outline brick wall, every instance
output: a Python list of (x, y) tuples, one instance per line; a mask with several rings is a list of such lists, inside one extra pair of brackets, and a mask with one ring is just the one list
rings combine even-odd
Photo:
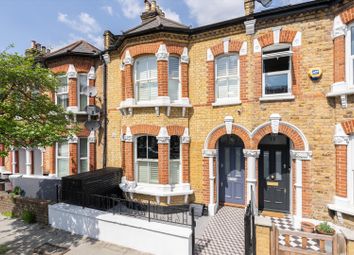
[(0, 192), (0, 213), (8, 212), (12, 212), (15, 217), (21, 217), (22, 213), (27, 210), (33, 212), (36, 216), (36, 222), (43, 224), (48, 224), (48, 206), (51, 201), (34, 199), (19, 197), (17, 196), (13, 197), (5, 192)]

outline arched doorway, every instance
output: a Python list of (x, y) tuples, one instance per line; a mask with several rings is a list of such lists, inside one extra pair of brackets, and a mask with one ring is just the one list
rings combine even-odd
[(290, 195), (291, 197), (290, 180), (291, 165), (290, 162), (290, 139), (286, 136), (280, 133), (276, 135), (268, 134), (260, 141), (259, 146), (260, 154), (258, 167), (259, 171), (258, 177), (259, 181), (259, 187), (258, 191), (259, 195), (259, 210), (282, 212), (285, 213), (290, 213)]
[(219, 203), (223, 205), (226, 204), (226, 205), (235, 204), (244, 205), (245, 201), (245, 168), (243, 151), (244, 147), (244, 142), (237, 136), (232, 134), (230, 135), (224, 135), (219, 139), (218, 144), (218, 167), (219, 171), (218, 180), (218, 193)]

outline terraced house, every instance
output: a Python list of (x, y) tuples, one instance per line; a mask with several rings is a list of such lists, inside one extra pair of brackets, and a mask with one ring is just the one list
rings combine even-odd
[[(78, 122), (89, 117), (83, 110), (87, 104), (100, 106), (103, 110), (101, 116), (103, 120), (101, 129), (91, 133), (85, 129), (72, 140), (41, 151), (28, 151), (16, 150), (4, 161), (7, 170), (29, 174), (46, 172), (59, 176), (91, 170), (104, 166), (122, 167), (125, 174), (120, 186), (129, 199), (151, 200), (161, 204), (201, 203), (207, 205), (209, 214), (214, 215), (222, 205), (244, 207), (251, 198), (253, 189), (259, 210), (281, 212), (293, 215), (298, 223), (303, 218), (333, 220), (350, 227), (354, 226), (354, 2), (350, 0), (316, 0), (269, 10), (255, 11), (255, 0), (245, 0), (245, 16), (201, 27), (193, 28), (168, 19), (154, 1), (145, 0), (145, 10), (141, 16), (141, 24), (119, 35), (106, 31), (104, 35), (105, 50), (100, 51), (85, 42), (77, 42), (58, 51), (44, 55), (43, 62), (63, 80), (63, 86), (56, 94), (55, 101), (76, 114)], [(96, 86), (99, 97), (88, 99), (82, 91), (87, 85)]]

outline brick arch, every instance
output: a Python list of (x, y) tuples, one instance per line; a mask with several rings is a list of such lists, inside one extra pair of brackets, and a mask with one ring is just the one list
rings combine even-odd
[[(242, 46), (242, 41), (234, 40), (230, 40), (229, 45), (229, 52), (239, 52)], [(218, 44), (211, 47), (211, 50), (214, 56), (215, 57), (219, 56), (223, 54), (224, 54), (224, 43), (222, 42)]]
[[(294, 145), (294, 149), (297, 150), (308, 150), (307, 141), (305, 141), (302, 134), (300, 134), (298, 130), (291, 126), (280, 122), (279, 127), (279, 133), (285, 135), (291, 139)], [(252, 135), (253, 149), (257, 149), (258, 146), (262, 139), (267, 135), (272, 133), (272, 128), (270, 123), (265, 125), (264, 125), (257, 130), (258, 129), (254, 130), (257, 131)]]
[[(205, 149), (215, 149), (218, 141), (222, 136), (227, 134), (225, 125), (222, 125), (210, 133), (207, 138), (207, 148)], [(245, 128), (238, 125), (233, 125), (232, 130), (232, 134), (237, 135), (243, 142), (246, 149), (251, 147), (251, 139), (249, 133)]]
[[(295, 38), (297, 31), (285, 29), (282, 29), (280, 32), (279, 43), (292, 43)], [(270, 31), (258, 37), (258, 40), (261, 47), (263, 48), (274, 44), (274, 35), (273, 31)]]
[(354, 7), (352, 7), (344, 11), (340, 14), (341, 20), (342, 18), (343, 23), (348, 24), (354, 21)]
[(132, 58), (136, 58), (143, 55), (153, 54), (155, 55), (158, 51), (159, 48), (161, 44), (165, 44), (167, 48), (168, 53), (178, 55), (182, 55), (184, 47), (186, 47), (186, 45), (179, 44), (160, 41), (160, 42), (141, 44), (128, 47), (124, 50), (122, 55), (121, 58), (124, 58), (125, 54), (128, 50)]
[(159, 126), (153, 125), (137, 125), (130, 127), (130, 128), (133, 135), (145, 134), (148, 135), (157, 136), (159, 134), (160, 128)]
[(168, 126), (166, 127), (169, 135), (171, 136), (175, 135), (173, 136), (183, 136), (183, 135), (185, 128), (185, 127), (174, 125), (170, 126)]
[(351, 135), (349, 134), (354, 134), (354, 119), (352, 120), (346, 121), (341, 123), (344, 130), (346, 134)]

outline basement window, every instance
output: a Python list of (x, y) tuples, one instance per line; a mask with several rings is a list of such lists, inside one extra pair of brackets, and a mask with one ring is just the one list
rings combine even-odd
[(263, 52), (263, 85), (262, 87), (263, 97), (268, 97), (282, 95), (291, 95), (291, 68), (291, 61), (292, 53), (289, 46), (283, 45), (277, 45), (265, 48)]

